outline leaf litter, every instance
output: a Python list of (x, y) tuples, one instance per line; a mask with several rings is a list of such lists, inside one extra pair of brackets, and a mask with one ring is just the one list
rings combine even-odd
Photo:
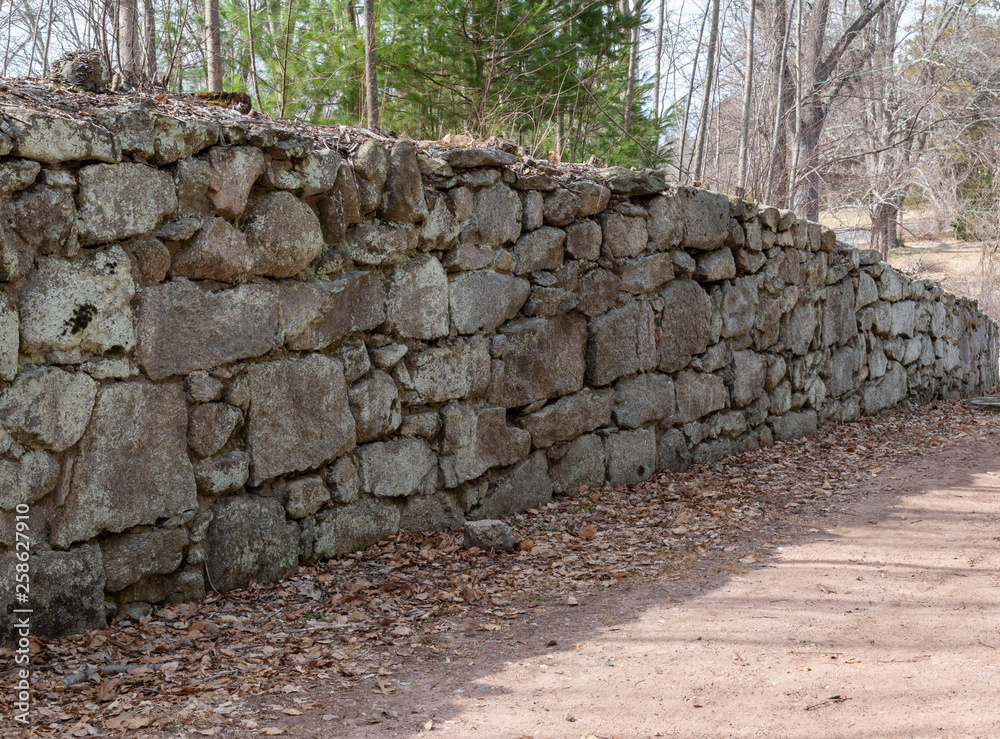
[[(399, 719), (374, 703), (405, 687), (407, 671), (426, 663), (437, 664), (465, 655), (455, 646), (464, 639), (503, 639), (512, 625), (530, 619), (534, 609), (586, 605), (587, 597), (609, 588), (657, 580), (690, 582), (710, 568), (737, 573), (767, 564), (768, 550), (805, 524), (822, 526), (822, 517), (846, 512), (858, 485), (945, 443), (985, 437), (995, 424), (989, 413), (956, 401), (940, 401), (823, 429), (809, 438), (727, 457), (713, 465), (695, 465), (683, 473), (661, 472), (645, 483), (619, 488), (586, 489), (508, 518), (520, 543), (513, 553), (463, 549), (461, 532), (420, 533), (402, 532), (365, 551), (300, 569), (277, 584), (257, 584), (224, 594), (210, 593), (202, 603), (170, 604), (143, 618), (124, 618), (100, 631), (54, 640), (32, 639), (32, 670), (35, 722), (29, 735), (12, 728), (12, 702), (0, 706), (0, 735), (41, 737), (221, 735), (232, 736), (278, 736), (294, 730), (294, 720), (353, 727)], [(12, 678), (13, 652), (0, 648), (0, 676)]]

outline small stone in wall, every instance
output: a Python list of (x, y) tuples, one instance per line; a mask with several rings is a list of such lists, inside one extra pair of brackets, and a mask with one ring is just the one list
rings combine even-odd
[(581, 203), (576, 217), (583, 217), (595, 215), (605, 210), (608, 204), (611, 193), (609, 189), (595, 182), (583, 180), (567, 184), (567, 188), (574, 193)]
[(206, 403), (218, 400), (221, 398), (223, 387), (222, 382), (203, 371), (196, 371), (185, 377), (185, 388), (190, 399), (195, 402), (202, 403)]
[(479, 518), (498, 518), (531, 508), (537, 508), (551, 501), (553, 489), (544, 452), (537, 451), (524, 461), (515, 466), (508, 474), (496, 481), (473, 514)]
[(320, 149), (309, 153), (298, 161), (297, 168), (301, 176), (302, 197), (310, 197), (327, 192), (335, 187), (342, 159), (337, 151), (332, 149)]
[(491, 383), (488, 396), (489, 402), (507, 408), (524, 406), (536, 401), (575, 392), (583, 387), (585, 369), (584, 352), (586, 344), (586, 321), (580, 316), (573, 314), (549, 319), (538, 318), (524, 319), (508, 324), (493, 341), (492, 353), (494, 358)]
[(420, 352), (411, 352), (404, 362), (398, 363), (393, 370), (393, 375), (400, 389), (400, 395), (405, 404), (419, 405), (445, 402), (449, 400), (477, 396), (484, 392), (490, 381), (490, 363), (489, 342), (486, 338), (476, 338), (457, 340), (442, 346), (432, 347)]
[(493, 520), (466, 521), (464, 528), (463, 546), (467, 549), (474, 547), (484, 550), (507, 551), (512, 550), (516, 543), (513, 531), (510, 526), (502, 521)]
[(514, 317), (524, 304), (530, 294), (530, 285), (526, 279), (489, 271), (475, 271), (457, 275), (450, 281), (450, 297), (451, 319), (457, 331), (462, 334), (468, 334), (495, 331), (501, 324)]
[(190, 157), (208, 147), (220, 141), (220, 125), (213, 120), (190, 119), (182, 119), (160, 114), (153, 114), (153, 156), (149, 158), (150, 163), (159, 166)]
[(184, 549), (188, 542), (188, 532), (182, 528), (169, 529), (155, 529), (143, 532), (117, 535), (104, 539), (100, 543), (106, 578), (105, 591), (117, 592), (151, 574), (171, 574), (182, 564)]
[(561, 227), (568, 225), (575, 221), (582, 208), (582, 203), (579, 197), (569, 190), (560, 188), (544, 197), (543, 204), (543, 217), (545, 225)]
[(347, 238), (347, 245), (349, 257), (359, 264), (374, 266), (392, 266), (400, 263), (417, 248), (417, 232), (411, 224), (400, 225), (385, 223), (377, 224), (362, 224), (349, 231)]
[(139, 269), (139, 283), (143, 286), (162, 282), (166, 277), (171, 265), (171, 258), (169, 250), (158, 238), (148, 237), (139, 237), (128, 242), (126, 246), (127, 251), (134, 257)]
[(589, 325), (586, 358), (588, 383), (598, 386), (606, 385), (620, 377), (651, 369), (656, 365), (655, 320), (651, 307), (644, 301), (634, 301), (592, 320)]
[(352, 455), (347, 455), (340, 458), (326, 471), (324, 479), (331, 496), (333, 502), (341, 504), (351, 503), (358, 499), (361, 488), (360, 474), (357, 459)]
[(321, 508), (330, 498), (330, 492), (325, 485), (322, 478), (316, 475), (310, 475), (298, 479), (277, 483), (274, 488), (273, 494), (276, 499), (283, 501), (289, 516), (295, 519), (300, 519), (313, 514)]
[(35, 180), (41, 168), (38, 162), (25, 159), (9, 159), (0, 163), (0, 193), (5, 195), (20, 191), (30, 186)]
[(446, 149), (439, 154), (441, 158), (454, 168), (465, 168), (492, 167), (515, 164), (518, 160), (515, 155), (496, 149), (490, 149), (474, 147), (456, 147)]
[[(0, 511), (12, 511), (19, 504), (31, 505), (53, 491), (58, 481), (60, 468), (56, 458), (50, 453), (42, 451), (26, 451), (16, 458), (5, 458), (0, 455)], [(8, 449), (12, 440), (0, 427), (0, 437), (6, 437)]]
[(665, 189), (667, 185), (666, 181), (658, 175), (626, 169), (622, 167), (613, 167), (600, 170), (599, 174), (603, 177), (612, 193), (628, 197), (632, 197), (657, 193)]
[(504, 184), (497, 184), (490, 188), (479, 190), (474, 196), (476, 224), (482, 245), (497, 247), (516, 241), (521, 233), (522, 208), (519, 196)]
[(577, 494), (581, 485), (598, 488), (604, 484), (606, 472), (606, 461), (603, 442), (597, 434), (588, 434), (572, 441), (553, 446), (548, 452), (549, 462), (549, 473), (553, 483), (553, 489), (556, 494)]
[(396, 386), (391, 377), (383, 372), (376, 370), (369, 377), (352, 385), (349, 390), (350, 407), (355, 419), (358, 444), (386, 437), (398, 428), (402, 420), (400, 403)]
[(631, 217), (616, 213), (606, 213), (601, 216), (603, 231), (603, 250), (606, 256), (614, 259), (629, 258), (639, 255), (646, 247), (648, 238), (644, 219), (637, 217)]
[(635, 484), (649, 478), (656, 471), (656, 443), (655, 430), (650, 428), (631, 431), (622, 431), (608, 434), (604, 439), (605, 452), (607, 459), (607, 483), (614, 487)]
[(18, 314), (12, 299), (0, 291), (0, 380), (13, 381), (18, 371), (19, 338), (20, 334)]
[(341, 507), (328, 509), (319, 513), (316, 517), (314, 552), (316, 558), (327, 558), (339, 553), (347, 553), (366, 549), (399, 530), (400, 512), (397, 507), (384, 504), (378, 500), (367, 498)]
[(694, 279), (703, 282), (714, 282), (733, 279), (736, 275), (736, 266), (732, 251), (727, 246), (698, 256), (697, 265), (694, 272)]

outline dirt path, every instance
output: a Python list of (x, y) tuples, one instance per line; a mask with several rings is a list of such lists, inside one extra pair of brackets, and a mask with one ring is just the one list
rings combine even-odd
[(419, 736), (429, 719), (433, 734), (448, 737), (746, 737), (997, 737), (1000, 733), (998, 654), (1000, 647), (1000, 437), (993, 435), (927, 455), (908, 469), (887, 473), (835, 524), (782, 548), (747, 574), (685, 588), (649, 587), (550, 610), (545, 619), (507, 635), (514, 648), (481, 655), (475, 663), (441, 667), (400, 687), (384, 707), (399, 719), (371, 728), (371, 735)]

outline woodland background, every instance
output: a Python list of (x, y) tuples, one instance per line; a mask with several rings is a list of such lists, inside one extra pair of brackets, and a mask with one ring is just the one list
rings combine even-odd
[(245, 91), (262, 112), (309, 122), (361, 126), (430, 141), (458, 131), (479, 139), (499, 135), (515, 140), (530, 155), (561, 161), (658, 167), (677, 179), (785, 207), (837, 227), (850, 215), (864, 227), (861, 238), (888, 256), (909, 233), (900, 213), (919, 214), (920, 236), (976, 243), (980, 299), (990, 303), (996, 281), (992, 261), (1000, 238), (1000, 184), (996, 176), (1000, 147), (1000, 20), (995, 3), (982, 0), (576, 0), (135, 0), (0, 0), (0, 77), (46, 77), (54, 60), (69, 50), (95, 48), (138, 89)]

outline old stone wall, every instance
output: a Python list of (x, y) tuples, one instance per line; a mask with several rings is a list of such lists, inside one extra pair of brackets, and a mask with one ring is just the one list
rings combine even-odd
[(336, 149), (316, 149), (311, 137), (252, 120), (180, 119), (138, 105), (79, 114), (4, 108), (11, 133), (0, 138), (0, 605), (13, 608), (18, 505), (29, 506), (33, 632), (49, 636), (102, 625), (115, 612), (278, 578), (296, 565), (363, 548), (400, 529), (437, 529), (544, 505), (554, 495), (587, 486), (634, 484), (655, 473), (802, 436), (826, 423), (854, 419), (907, 401), (967, 395), (997, 383), (997, 328), (974, 304), (892, 270), (873, 253), (840, 246), (829, 230), (781, 211), (686, 187), (671, 187), (650, 172), (535, 167), (500, 149), (432, 148), (369, 139), (346, 159)]

